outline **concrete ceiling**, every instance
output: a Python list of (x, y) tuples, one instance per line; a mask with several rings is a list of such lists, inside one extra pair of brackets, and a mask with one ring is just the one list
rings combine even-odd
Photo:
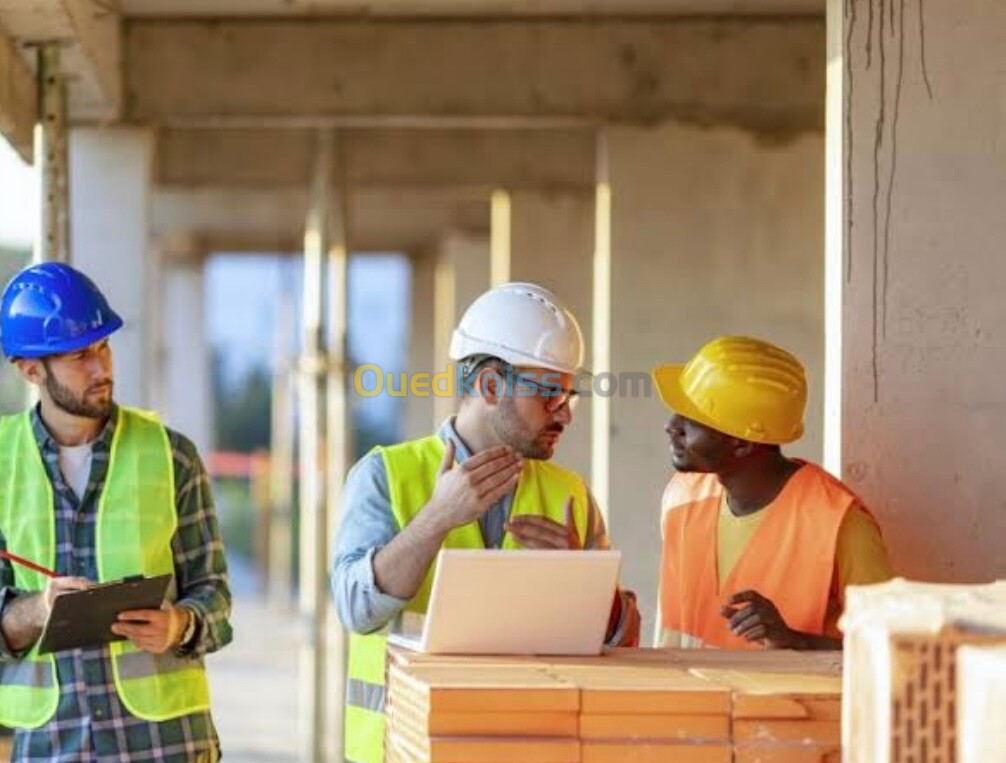
[(824, 14), (826, 0), (119, 0), (122, 12), (128, 16), (264, 16), (291, 15), (358, 15), (490, 17), (547, 15), (746, 14)]

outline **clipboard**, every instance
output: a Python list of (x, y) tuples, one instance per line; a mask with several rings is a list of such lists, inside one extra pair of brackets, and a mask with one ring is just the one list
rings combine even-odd
[(160, 609), (162, 605), (173, 575), (167, 574), (149, 578), (138, 576), (93, 586), (87, 590), (70, 592), (57, 596), (38, 643), (38, 655), (82, 647), (97, 646), (126, 639), (111, 632), (111, 627), (121, 612), (141, 609)]

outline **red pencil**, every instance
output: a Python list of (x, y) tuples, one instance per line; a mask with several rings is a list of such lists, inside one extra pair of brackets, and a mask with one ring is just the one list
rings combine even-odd
[(10, 561), (45, 575), (51, 578), (59, 577), (58, 573), (24, 558), (0, 549), (0, 558), (6, 559)]

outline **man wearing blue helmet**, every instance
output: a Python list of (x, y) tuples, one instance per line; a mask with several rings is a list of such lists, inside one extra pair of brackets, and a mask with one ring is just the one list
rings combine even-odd
[[(110, 336), (124, 324), (91, 280), (67, 264), (47, 263), (26, 268), (13, 278), (0, 297), (0, 344), (23, 378), (38, 389), (39, 403), (21, 414), (0, 418), (0, 549), (30, 562), (28, 566), (0, 559), (0, 724), (16, 729), (13, 761), (119, 761), (136, 759), (201, 763), (219, 759), (219, 743), (211, 716), (204, 656), (231, 641), (230, 600), (226, 566), (207, 475), (192, 442), (166, 427), (153, 414), (115, 404)], [(35, 647), (56, 595), (137, 574), (174, 576), (164, 608), (122, 613), (113, 631), (127, 640), (107, 645), (40, 655)], [(36, 568), (56, 572), (52, 579)]]

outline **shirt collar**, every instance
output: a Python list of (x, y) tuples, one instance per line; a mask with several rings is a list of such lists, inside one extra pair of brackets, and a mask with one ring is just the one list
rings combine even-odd
[(455, 448), (455, 462), (460, 463), (472, 456), (471, 452), (469, 448), (457, 432), (455, 426), (455, 418), (453, 416), (445, 420), (438, 431), (438, 436), (445, 441), (450, 440), (454, 442)]
[[(33, 432), (39, 448), (44, 451), (58, 450), (61, 446), (52, 436), (45, 424), (40, 414), (40, 403), (31, 408), (30, 418)], [(117, 405), (113, 405), (112, 412), (94, 440), (90, 443), (93, 450), (109, 450), (117, 422), (119, 409)]]

